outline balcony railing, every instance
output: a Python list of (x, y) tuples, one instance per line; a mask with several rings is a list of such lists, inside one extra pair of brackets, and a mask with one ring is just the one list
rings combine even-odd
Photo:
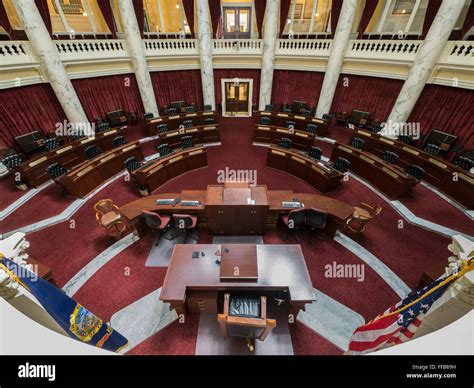
[(277, 43), (276, 54), (278, 56), (324, 56), (328, 57), (331, 48), (332, 40), (328, 40), (324, 39), (320, 40), (310, 39), (306, 40), (302, 39), (279, 39)]
[(348, 58), (365, 60), (363, 59), (377, 60), (414, 61), (417, 53), (423, 41), (407, 41), (385, 40), (351, 40), (349, 44), (346, 56)]
[(70, 61), (78, 61), (105, 60), (129, 57), (124, 47), (124, 41), (116, 39), (110, 40), (76, 40), (54, 41), (57, 49), (62, 60), (67, 62)]
[(0, 62), (2, 66), (19, 65), (23, 64), (27, 64), (33, 62), (28, 50), (29, 46), (29, 42), (17, 41), (4, 41), (0, 43)]
[(168, 56), (180, 56), (199, 55), (198, 44), (197, 39), (167, 39), (169, 40), (161, 39), (144, 39), (145, 50), (145, 54), (147, 57)]
[(238, 39), (234, 40), (224, 39), (217, 39), (213, 41), (213, 55), (261, 55), (262, 53), (263, 41), (259, 39)]

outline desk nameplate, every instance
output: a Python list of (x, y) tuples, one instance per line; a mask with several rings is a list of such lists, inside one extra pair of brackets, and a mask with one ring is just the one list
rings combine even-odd
[(60, 154), (65, 152), (71, 149), (72, 149), (72, 145), (68, 145), (70, 146), (67, 146), (56, 151), (56, 154)]
[(39, 164), (48, 159), (46, 156), (44, 156), (34, 161), (29, 163), (28, 165), (29, 167), (33, 167)]

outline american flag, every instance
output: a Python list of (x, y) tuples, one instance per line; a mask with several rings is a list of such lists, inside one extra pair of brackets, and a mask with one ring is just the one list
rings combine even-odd
[(218, 25), (216, 33), (216, 39), (223, 39), (224, 35), (224, 31), (223, 20), (222, 12), (220, 12), (219, 15)]
[(452, 274), (443, 276), (420, 290), (411, 292), (406, 298), (390, 308), (370, 322), (356, 329), (351, 338), (346, 354), (353, 355), (364, 354), (369, 353), (407, 341), (411, 339), (421, 324), (425, 315), (435, 301), (439, 299), (448, 288), (460, 277), (473, 266), (468, 266), (460, 271)]

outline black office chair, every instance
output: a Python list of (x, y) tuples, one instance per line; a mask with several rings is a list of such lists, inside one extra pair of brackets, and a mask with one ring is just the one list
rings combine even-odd
[(306, 131), (310, 133), (315, 134), (317, 131), (317, 127), (318, 129), (317, 125), (313, 124), (308, 124), (306, 128)]
[(282, 112), (285, 113), (292, 113), (292, 109), (290, 107), (286, 107), (286, 106), (282, 108)]
[(204, 108), (203, 106), (204, 111), (212, 111), (212, 105), (206, 104), (205, 106), (204, 104)]
[(292, 210), (287, 214), (281, 215), (281, 220), (286, 228), (288, 233), (283, 237), (284, 242), (292, 235), (298, 243), (300, 241), (298, 232), (301, 227), (305, 224), (306, 218), (305, 210), (306, 209), (302, 208)]
[(167, 144), (169, 143), (165, 143), (160, 145), (157, 147), (157, 150), (160, 155), (160, 157), (166, 156), (172, 153), (173, 152), (172, 148)]
[(371, 128), (370, 127), (371, 132), (378, 133), (383, 129), (383, 124), (378, 122), (376, 123), (374, 123)]
[(59, 147), (60, 145), (60, 144), (59, 140), (55, 137), (55, 138), (46, 139), (44, 142), (44, 145), (45, 147), (48, 151), (53, 150)]
[(156, 126), (158, 133), (163, 133), (167, 131), (168, 131), (168, 126), (165, 122), (165, 124), (160, 124)]
[(182, 124), (184, 127), (185, 128), (191, 128), (193, 125), (193, 121), (191, 120), (184, 120)]
[(314, 208), (307, 208), (306, 211), (306, 221), (305, 221), (313, 235), (322, 240), (322, 238), (316, 231), (321, 230), (326, 227), (327, 217), (328, 216), (327, 212)]
[(215, 122), (214, 118), (210, 117), (211, 118), (205, 118), (204, 120), (204, 124), (207, 125), (215, 124)]
[(363, 148), (365, 144), (365, 140), (361, 138), (357, 137), (354, 137), (351, 142), (351, 145), (355, 148), (359, 149), (363, 149)]
[(345, 158), (341, 157), (338, 157), (336, 160), (335, 164), (333, 166), (335, 169), (342, 173), (346, 173), (349, 169), (350, 163), (350, 161)]
[(323, 114), (322, 119), (325, 121), (331, 122), (333, 118), (333, 115), (329, 114)]
[(85, 136), (84, 132), (81, 130), (74, 130), (71, 135), (71, 139), (74, 141), (84, 138)]
[(459, 156), (454, 160), (454, 164), (467, 171), (470, 171), (474, 166), (474, 161), (471, 159), (464, 156)]
[(302, 109), (301, 111), (301, 115), (305, 117), (310, 117), (312, 112), (310, 111), (312, 110), (306, 109)]
[(90, 145), (92, 146), (88, 146), (85, 150), (85, 152), (87, 159), (92, 159), (102, 154), (102, 150), (95, 145)]
[(23, 160), (22, 161), (22, 156), (19, 154), (13, 154), (6, 157), (2, 160), (2, 163), (6, 166), (8, 170), (11, 170), (22, 164)]
[(265, 125), (269, 125), (270, 123), (270, 118), (268, 117), (261, 117), (259, 121), (259, 124)]
[(154, 118), (154, 114), (150, 112), (148, 112), (144, 114), (144, 120), (152, 120)]
[(288, 128), (293, 128), (294, 130), (296, 123), (294, 121), (288, 120), (287, 122), (286, 120), (285, 127)]
[(421, 167), (417, 165), (411, 165), (407, 167), (406, 173), (409, 175), (413, 177), (418, 180), (421, 180), (423, 177), (425, 173), (425, 170)]
[(120, 135), (120, 136), (115, 137), (112, 141), (113, 148), (114, 147), (118, 147), (123, 145), (126, 144), (126, 141), (124, 137)]
[(289, 149), (293, 148), (292, 147), (292, 140), (288, 138), (284, 137), (280, 139), (279, 146), (279, 147)]
[(313, 159), (320, 160), (322, 155), (322, 149), (318, 147), (314, 146), (312, 146), (307, 155), (311, 158)]
[(383, 152), (383, 160), (388, 163), (392, 164), (396, 164), (399, 158), (399, 155), (391, 151), (387, 151), (389, 150)]
[(67, 173), (68, 171), (59, 163), (54, 163), (50, 165), (49, 165), (46, 169), (47, 174), (54, 180)]
[(111, 128), (109, 122), (103, 121), (102, 121), (97, 124), (97, 131), (99, 132), (103, 132)]
[(167, 110), (167, 114), (170, 115), (176, 115), (177, 113), (177, 109), (173, 107), (169, 107)]
[(186, 106), (185, 108), (185, 112), (188, 113), (195, 113), (196, 111), (195, 107), (193, 106)]
[(186, 136), (181, 137), (182, 148), (184, 149), (193, 147), (193, 140), (192, 136), (188, 135)]
[(438, 146), (434, 144), (427, 144), (424, 149), (424, 151), (434, 156), (438, 155), (441, 151), (441, 147)]
[(398, 140), (408, 145), (410, 145), (414, 143), (414, 141), (413, 137), (406, 135), (399, 135), (398, 138)]
[(136, 157), (130, 157), (124, 161), (124, 163), (128, 172), (131, 173), (141, 167), (141, 164)]
[(272, 112), (274, 108), (274, 106), (270, 104), (266, 104), (268, 105), (265, 105), (265, 107), (264, 111), (267, 112)]

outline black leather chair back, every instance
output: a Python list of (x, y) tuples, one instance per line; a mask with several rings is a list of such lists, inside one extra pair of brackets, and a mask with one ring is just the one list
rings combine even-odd
[(193, 126), (193, 121), (191, 120), (184, 120), (183, 123), (182, 123), (185, 128), (189, 128)]
[(193, 147), (193, 140), (192, 136), (188, 135), (186, 136), (181, 137), (182, 148), (185, 149), (185, 148), (189, 148)]
[(306, 210), (306, 222), (310, 227), (315, 228), (321, 229), (325, 228), (327, 220), (327, 212), (318, 209), (310, 208)]
[(85, 151), (87, 159), (92, 159), (102, 154), (102, 150), (95, 145), (91, 145), (86, 148)]
[(188, 113), (192, 113), (196, 112), (196, 110), (194, 106), (186, 106), (185, 108), (185, 112)]
[(118, 147), (123, 145), (126, 144), (126, 141), (124, 137), (122, 136), (116, 136), (112, 141), (113, 148), (114, 147)]
[(348, 171), (350, 165), (350, 161), (345, 158), (341, 157), (338, 157), (333, 167), (342, 173), (344, 173)]
[(363, 148), (365, 144), (365, 140), (361, 138), (357, 137), (354, 137), (351, 142), (351, 145), (356, 148), (359, 149), (363, 149)]
[(306, 128), (306, 131), (310, 133), (316, 133), (317, 129), (317, 125), (313, 124), (308, 124)]
[(296, 123), (294, 121), (288, 120), (287, 122), (286, 120), (285, 127), (288, 128), (295, 128)]
[(318, 147), (314, 146), (312, 146), (308, 153), (308, 156), (314, 159), (320, 160), (322, 155), (322, 149)]
[(434, 144), (427, 144), (424, 149), (424, 151), (430, 154), (435, 156), (439, 154), (442, 148)]
[(270, 104), (266, 104), (268, 105), (265, 105), (265, 109), (263, 109), (267, 112), (272, 112), (274, 108), (274, 106)]
[(392, 164), (396, 164), (399, 158), (399, 155), (391, 151), (387, 151), (389, 150), (383, 152), (383, 160), (388, 163)]
[(474, 161), (471, 159), (463, 156), (459, 156), (454, 160), (454, 164), (467, 171), (470, 171), (474, 166)]
[(127, 169), (130, 173), (136, 170), (141, 167), (141, 165), (139, 161), (138, 161), (136, 157), (131, 157), (127, 159), (126, 159), (124, 163)]
[(9, 170), (13, 169), (18, 166), (22, 164), (23, 160), (22, 161), (22, 156), (19, 154), (13, 154), (6, 157), (2, 160), (2, 162)]
[(296, 210), (291, 210), (288, 214), (288, 219), (289, 225), (292, 225), (292, 228), (296, 229), (303, 225), (305, 223), (306, 219), (305, 209), (294, 209)]
[(212, 105), (211, 105), (206, 104), (206, 106), (205, 104), (203, 108), (204, 110), (205, 111), (212, 111)]
[(51, 139), (47, 139), (44, 141), (44, 145), (47, 150), (53, 150), (59, 147), (60, 145), (59, 140), (56, 138), (49, 138)]
[(168, 116), (169, 115), (176, 115), (177, 113), (177, 109), (173, 107), (171, 107), (167, 109)]
[(159, 152), (161, 158), (162, 157), (168, 155), (172, 153), (172, 149), (171, 148), (168, 144), (169, 143), (165, 143), (163, 144), (162, 144), (157, 147), (157, 151)]
[(406, 172), (407, 174), (412, 176), (417, 179), (420, 180), (422, 179), (425, 173), (425, 170), (421, 167), (417, 165), (411, 165), (407, 168)]
[(329, 114), (323, 114), (322, 118), (323, 120), (331, 122), (333, 118), (333, 115)]
[(285, 148), (287, 149), (291, 149), (292, 145), (292, 140), (288, 138), (285, 137), (280, 140), (279, 147)]
[(215, 122), (214, 118), (210, 117), (211, 118), (205, 118), (204, 123), (207, 125), (212, 124), (216, 123)]
[(407, 135), (399, 135), (398, 138), (398, 140), (406, 144), (410, 145), (414, 143), (414, 141), (412, 137)]
[(55, 179), (67, 173), (67, 170), (59, 163), (54, 163), (50, 165), (46, 168), (46, 170), (47, 174), (53, 179)]
[(144, 120), (152, 120), (154, 118), (154, 114), (150, 112), (148, 112), (144, 114)]
[(265, 125), (269, 125), (270, 123), (270, 118), (268, 117), (261, 117), (259, 121), (260, 124)]

